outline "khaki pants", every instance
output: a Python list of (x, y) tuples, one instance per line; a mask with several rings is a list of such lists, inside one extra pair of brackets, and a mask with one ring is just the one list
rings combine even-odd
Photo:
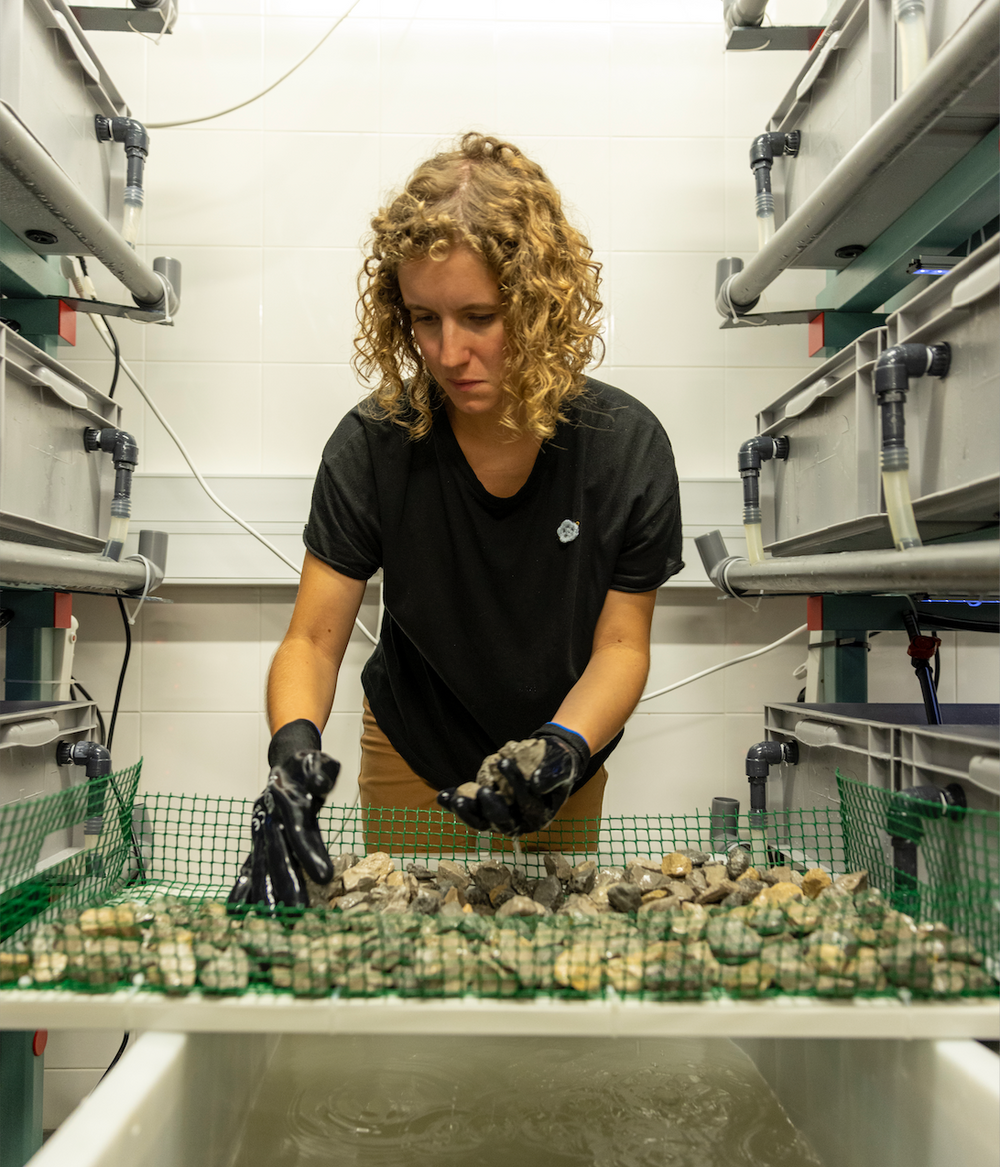
[[(456, 816), (438, 807), (435, 790), (409, 767), (380, 729), (365, 698), (361, 747), (360, 799), (367, 852), (382, 851), (392, 853), (472, 851), (484, 847), (484, 837), (466, 826)], [(603, 765), (586, 784), (566, 801), (548, 828), (520, 839), (522, 849), (533, 851), (589, 852), (597, 849), (604, 790), (609, 775)], [(512, 851), (511, 840), (491, 834), (488, 845), (491, 851)]]

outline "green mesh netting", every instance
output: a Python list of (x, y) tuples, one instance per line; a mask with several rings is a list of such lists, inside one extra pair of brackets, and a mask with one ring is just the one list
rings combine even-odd
[[(115, 893), (125, 881), (129, 856), (132, 852), (132, 810), (142, 766), (141, 761), (130, 768), (105, 777), (91, 779), (55, 793), (0, 806), (0, 936), (5, 938), (19, 932), (29, 921), (45, 918), (53, 911), (83, 906)], [(98, 816), (103, 817), (103, 827), (95, 845), (62, 862), (47, 864), (41, 860), (48, 841), (63, 834)]]
[[(1000, 813), (953, 807), (946, 810), (940, 804), (901, 797), (899, 793), (868, 785), (836, 771), (840, 801), (845, 853), (849, 867), (868, 870), (874, 884), (884, 890), (894, 907), (920, 920), (940, 920), (967, 937), (979, 951), (995, 959), (1000, 955)], [(908, 870), (915, 859), (916, 872)]]
[[(655, 1001), (711, 996), (756, 997), (789, 994), (836, 997), (896, 995), (977, 996), (997, 991), (988, 959), (964, 940), (935, 932), (915, 943), (911, 924), (901, 944), (894, 933), (898, 916), (877, 891), (827, 901), (819, 924), (812, 901), (731, 909), (719, 904), (655, 907), (663, 888), (645, 892), (641, 911), (503, 918), (481, 914), (455, 892), (448, 912), (375, 911), (373, 906), (340, 900), (337, 907), (228, 914), (224, 904), (249, 845), (250, 801), (178, 795), (149, 795), (137, 805), (142, 866), (127, 862), (131, 844), (123, 831), (139, 771), (118, 795), (106, 795), (120, 813), (105, 812), (102, 873), (68, 891), (27, 900), (24, 881), (15, 890), (25, 904), (0, 951), (1, 980), (38, 988), (52, 984), (92, 993), (134, 984), (144, 991), (359, 996), (531, 998), (540, 995), (580, 1000), (617, 993)], [(662, 855), (690, 848), (722, 860), (727, 842), (709, 815), (615, 817), (558, 823), (513, 847), (509, 839), (472, 832), (444, 812), (333, 807), (323, 810), (321, 822), (331, 855), (391, 853), (397, 886), (410, 862), (435, 872), (443, 859), (471, 867), (492, 858), (505, 866), (522, 892), (547, 874), (545, 859), (557, 851), (582, 877), (588, 860), (605, 869), (646, 859), (656, 875)], [(823, 808), (743, 816), (735, 827), (756, 868), (821, 869), (834, 877), (865, 865), (875, 885), (892, 891), (891, 869), (876, 866), (859, 847), (858, 814)], [(13, 871), (28, 870), (28, 813), (3, 821)], [(920, 919), (941, 919), (936, 903), (925, 897), (918, 906)], [(979, 917), (995, 911), (994, 895), (977, 903)], [(570, 880), (562, 886), (567, 906), (574, 888)]]

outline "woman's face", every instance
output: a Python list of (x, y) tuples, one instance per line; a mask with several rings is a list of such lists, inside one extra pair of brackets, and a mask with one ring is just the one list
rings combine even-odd
[(466, 246), (456, 246), (441, 260), (426, 259), (401, 265), (398, 276), (403, 301), (410, 314), (413, 337), (433, 378), (445, 392), (449, 416), (461, 415), (472, 418), (495, 414), (499, 408), (504, 367), (504, 332), (501, 300), (497, 282), (479, 256)]

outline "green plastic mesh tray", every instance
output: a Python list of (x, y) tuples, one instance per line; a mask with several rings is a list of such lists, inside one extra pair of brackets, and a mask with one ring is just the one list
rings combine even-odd
[[(786, 993), (835, 997), (910, 994), (939, 997), (978, 996), (997, 991), (989, 961), (995, 950), (973, 951), (964, 937), (950, 937), (931, 898), (920, 901), (920, 918), (935, 922), (916, 944), (908, 923), (905, 942), (875, 960), (878, 929), (894, 929), (899, 917), (877, 890), (827, 902), (819, 931), (808, 931), (809, 902), (752, 917), (716, 905), (635, 912), (500, 918), (476, 913), (471, 904), (430, 915), (408, 911), (378, 913), (363, 904), (346, 911), (323, 908), (229, 915), (223, 904), (248, 849), (251, 801), (157, 794), (144, 799), (141, 834), (142, 872), (130, 881), (129, 840), (122, 832), (125, 816), (106, 815), (110, 854), (99, 884), (50, 902), (42, 913), (21, 912), (19, 929), (2, 945), (6, 983), (17, 984), (25, 962), (54, 945), (61, 954), (25, 984), (56, 984), (82, 992), (102, 992), (128, 985), (159, 992), (251, 993), (260, 995), (445, 997), (450, 996), (595, 998), (617, 993), (655, 1001), (718, 996), (767, 997)], [(327, 807), (320, 818), (331, 854), (388, 852), (404, 870), (410, 860), (432, 869), (446, 858), (471, 866), (492, 858), (515, 870), (524, 883), (546, 876), (545, 853), (560, 852), (572, 865), (593, 859), (599, 868), (622, 866), (687, 848), (722, 857), (724, 840), (714, 837), (710, 815), (634, 816), (557, 823), (539, 835), (523, 839), (515, 855), (510, 840), (471, 832), (443, 812)], [(825, 809), (770, 812), (764, 822), (741, 817), (736, 829), (757, 868), (822, 869), (834, 877), (861, 866), (856, 819)], [(871, 865), (872, 883), (892, 890), (892, 870)], [(996, 883), (979, 906), (980, 915), (995, 911)], [(924, 950), (931, 943), (940, 950), (931, 960)]]

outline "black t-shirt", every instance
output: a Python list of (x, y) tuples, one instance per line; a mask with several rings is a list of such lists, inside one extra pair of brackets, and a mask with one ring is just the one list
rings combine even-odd
[[(643, 404), (616, 388), (588, 379), (586, 392), (567, 409), (569, 418), (541, 448), (527, 483), (510, 499), (493, 496), (479, 483), (458, 444), (444, 408), (437, 409), (431, 434), (415, 442), (398, 425), (366, 417), (363, 406), (348, 413), (326, 444), (303, 540), (312, 554), (349, 578), (365, 579), (383, 567), (385, 612), (379, 642), (361, 676), (377, 724), (411, 768), (437, 790), (473, 780), (482, 759), (506, 741), (526, 738), (552, 717), (589, 662), (594, 630), (608, 591), (652, 591), (682, 568), (678, 483), (669, 440), (658, 420)], [(587, 777), (597, 770), (617, 740), (593, 757)]]

